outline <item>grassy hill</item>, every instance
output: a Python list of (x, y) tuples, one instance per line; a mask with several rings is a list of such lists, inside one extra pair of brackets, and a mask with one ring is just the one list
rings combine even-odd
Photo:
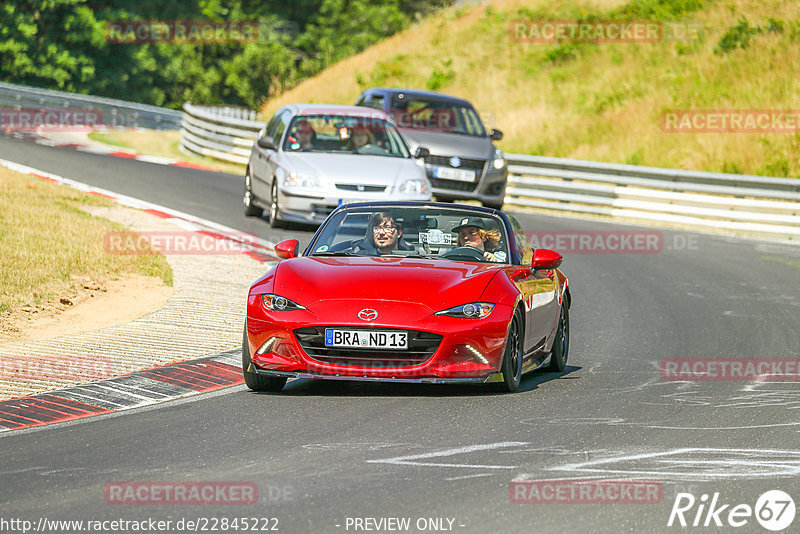
[[(445, 10), (355, 56), (342, 61), (262, 106), (267, 117), (279, 106), (291, 102), (353, 103), (362, 89), (377, 85), (433, 89), (467, 98), (475, 104), (488, 124), (506, 133), (500, 147), (511, 152), (688, 169), (781, 176), (800, 176), (800, 133), (672, 133), (662, 130), (662, 115), (669, 110), (800, 110), (800, 3), (793, 0), (498, 0), (478, 5)], [(652, 20), (696, 28), (695, 38), (623, 43), (519, 42), (510, 30), (513, 21), (592, 20)]]

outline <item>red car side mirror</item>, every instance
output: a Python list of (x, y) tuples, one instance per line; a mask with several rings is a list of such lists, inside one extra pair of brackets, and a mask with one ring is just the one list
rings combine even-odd
[(276, 244), (274, 248), (275, 254), (278, 258), (285, 259), (290, 259), (298, 256), (299, 250), (299, 241), (295, 239), (288, 239), (280, 242)]
[(563, 256), (556, 252), (548, 249), (535, 249), (532, 262), (532, 269), (554, 269), (559, 267), (563, 261)]

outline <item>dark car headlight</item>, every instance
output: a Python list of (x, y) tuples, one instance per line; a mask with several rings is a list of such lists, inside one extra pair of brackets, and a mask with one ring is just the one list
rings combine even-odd
[(503, 152), (499, 149), (495, 149), (494, 155), (492, 159), (492, 165), (495, 170), (501, 170), (506, 167), (506, 161)]
[(282, 296), (273, 294), (261, 294), (262, 301), (266, 309), (272, 311), (282, 311), (305, 310), (306, 308)]
[(479, 302), (475, 302), (457, 306), (446, 310), (436, 312), (436, 315), (444, 315), (452, 317), (474, 319), (478, 319), (483, 318), (489, 315), (493, 309), (495, 305), (491, 303)]

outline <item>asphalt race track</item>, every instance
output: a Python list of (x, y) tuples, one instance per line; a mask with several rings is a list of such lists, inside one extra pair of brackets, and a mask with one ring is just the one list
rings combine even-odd
[[(665, 360), (747, 358), (757, 362), (770, 361), (774, 372), (790, 374), (789, 361), (800, 360), (800, 247), (663, 230), (660, 250), (649, 253), (565, 253), (564, 266), (574, 299), (571, 314), (571, 352), (565, 373), (534, 372), (524, 379), (519, 394), (496, 394), (483, 387), (417, 386), (339, 382), (293, 381), (279, 394), (255, 394), (240, 386), (138, 410), (0, 435), (0, 518), (32, 520), (171, 520), (172, 532), (193, 530), (185, 521), (200, 521), (197, 529), (239, 531), (220, 519), (259, 518), (258, 527), (286, 533), (335, 532), (678, 532), (679, 517), (668, 527), (673, 505), (680, 504), (687, 524), (725, 525), (725, 531), (766, 532), (755, 517), (757, 504), (763, 521), (770, 509), (790, 515), (774, 498), (758, 499), (767, 490), (784, 490), (798, 502), (800, 491), (800, 391), (796, 366), (793, 382), (747, 377), (743, 380), (674, 380), (659, 371)], [(311, 229), (270, 230), (266, 221), (245, 218), (241, 209), (242, 177), (110, 158), (0, 138), (0, 157), (199, 216), (275, 241), (294, 234), (307, 244)], [(109, 488), (123, 482), (255, 483), (259, 494), (254, 504), (226, 504), (224, 494), (213, 505), (109, 504)], [(658, 491), (649, 503), (630, 492), (625, 504), (609, 492), (597, 503), (577, 504), (564, 497), (577, 481), (648, 481)], [(644, 228), (518, 213), (528, 230), (547, 232), (583, 231), (654, 232)], [(548, 502), (512, 502), (512, 498), (533, 500), (530, 492), (517, 493), (518, 488), (546, 488), (511, 482), (573, 480)], [(736, 505), (747, 505), (753, 514), (730, 516)], [(715, 498), (717, 515), (706, 514)], [(22, 532), (1, 524), (1, 532)]]

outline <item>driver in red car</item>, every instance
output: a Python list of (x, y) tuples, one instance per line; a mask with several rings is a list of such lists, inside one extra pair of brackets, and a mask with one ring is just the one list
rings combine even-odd
[(495, 229), (487, 229), (484, 220), (477, 217), (462, 219), (461, 224), (452, 229), (458, 234), (458, 245), (472, 247), (476, 248), (483, 252), (483, 256), (489, 261), (496, 262), (505, 262), (507, 258), (507, 254), (500, 249), (501, 233)]
[(368, 255), (389, 255), (395, 250), (414, 250), (402, 240), (403, 230), (402, 223), (394, 219), (390, 212), (376, 212), (369, 218), (365, 237), (353, 244), (352, 249), (354, 252)]

